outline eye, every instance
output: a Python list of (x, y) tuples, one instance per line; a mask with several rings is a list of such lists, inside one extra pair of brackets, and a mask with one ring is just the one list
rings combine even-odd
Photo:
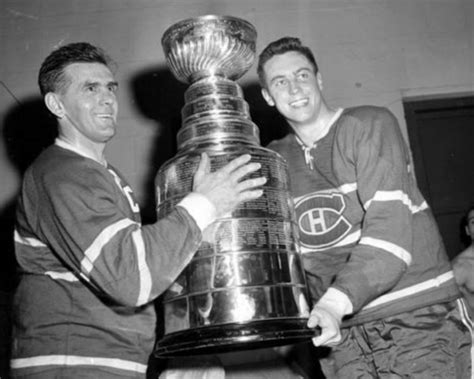
[(111, 84), (107, 86), (108, 90), (113, 93), (116, 93), (118, 89), (118, 85), (116, 84)]
[(286, 86), (288, 82), (285, 78), (281, 78), (276, 80), (275, 79), (274, 83), (273, 83), (276, 88), (280, 88)]
[(95, 93), (97, 90), (97, 86), (93, 84), (90, 84), (85, 87), (86, 92)]
[(299, 73), (297, 77), (298, 77), (299, 80), (305, 81), (309, 79), (310, 75), (308, 71), (303, 71)]

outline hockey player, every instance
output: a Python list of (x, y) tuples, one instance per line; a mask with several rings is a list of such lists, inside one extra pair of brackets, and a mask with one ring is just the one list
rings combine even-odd
[(468, 209), (463, 221), (465, 234), (469, 241), (469, 245), (462, 252), (457, 255), (453, 261), (453, 269), (455, 278), (461, 291), (469, 306), (471, 317), (474, 317), (474, 206)]
[(332, 346), (330, 357), (320, 360), (327, 377), (352, 378), (471, 378), (471, 339), (463, 303), (431, 211), (416, 186), (407, 148), (394, 115), (387, 109), (371, 105), (345, 109), (329, 107), (323, 96), (322, 77), (312, 52), (296, 38), (286, 37), (269, 44), (259, 56), (258, 71), (263, 96), (268, 104), (276, 107), (290, 125), (292, 132), (280, 140), (273, 141), (268, 147), (278, 152), (288, 161), (304, 263), (314, 304), (308, 323), (309, 327), (321, 327), (322, 333), (313, 339), (315, 346)]
[(110, 68), (110, 61), (103, 51), (87, 43), (72, 43), (54, 51), (44, 60), (39, 73), (39, 84), (46, 106), (58, 120), (59, 134), (54, 144), (42, 152), (25, 174), (16, 214), (15, 247), (21, 278), (14, 300), (14, 320), (11, 371), (12, 378), (144, 378), (155, 338), (156, 318), (153, 302), (174, 280), (191, 259), (200, 243), (202, 230), (216, 218), (232, 210), (239, 202), (260, 197), (265, 178), (242, 180), (244, 176), (258, 169), (260, 164), (249, 163), (249, 155), (240, 156), (212, 174), (208, 156), (203, 154), (193, 182), (193, 191), (184, 198), (168, 216), (150, 225), (141, 225), (139, 207), (132, 190), (118, 170), (107, 161), (103, 150), (116, 131), (118, 85)]

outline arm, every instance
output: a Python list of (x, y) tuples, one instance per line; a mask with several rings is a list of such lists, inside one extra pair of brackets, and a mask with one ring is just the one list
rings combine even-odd
[[(86, 281), (99, 292), (121, 304), (132, 306), (143, 305), (160, 295), (175, 279), (192, 257), (200, 243), (202, 230), (220, 214), (229, 210), (241, 201), (260, 196), (262, 190), (251, 190), (255, 186), (263, 184), (264, 178), (239, 181), (246, 174), (257, 169), (258, 165), (246, 165), (249, 157), (237, 159), (220, 170), (211, 174), (204, 159), (195, 179), (198, 190), (190, 194), (166, 217), (151, 225), (142, 226), (136, 214), (132, 212), (124, 195), (105, 170), (98, 170), (96, 166), (77, 161), (66, 169), (57, 170), (47, 176), (47, 180), (30, 176), (26, 178), (27, 186), (34, 189), (23, 196), (25, 200), (23, 206), (29, 209), (28, 214), (37, 216), (24, 223), (37, 224), (37, 238), (50, 248), (69, 270)], [(202, 183), (214, 183), (209, 188), (203, 187)], [(218, 202), (217, 200), (225, 197), (233, 200)], [(26, 229), (19, 226), (19, 233), (24, 233)]]
[(338, 329), (343, 316), (356, 312), (367, 303), (392, 288), (399, 280), (411, 262), (412, 214), (418, 210), (413, 193), (414, 184), (409, 169), (409, 162), (404, 141), (395, 118), (392, 114), (384, 110), (369, 116), (367, 120), (360, 119), (351, 132), (342, 131), (343, 143), (337, 147), (347, 149), (345, 165), (350, 166), (356, 174), (357, 194), (364, 212), (359, 243), (355, 245), (349, 260), (343, 270), (339, 272), (334, 283), (316, 305), (310, 318), (309, 326), (324, 322), (331, 326), (316, 339), (315, 344), (330, 344), (338, 339)]
[(455, 258), (452, 263), (455, 280), (463, 293), (474, 294), (474, 245), (472, 244), (457, 256)]

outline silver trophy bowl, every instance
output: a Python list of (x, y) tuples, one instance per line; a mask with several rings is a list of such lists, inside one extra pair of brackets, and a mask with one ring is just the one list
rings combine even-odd
[(254, 27), (246, 21), (235, 17), (225, 16), (206, 15), (200, 17), (184, 20), (173, 25), (166, 30), (162, 38), (162, 45), (170, 69), (177, 79), (185, 83), (191, 83), (204, 77), (221, 76), (233, 80), (240, 78), (251, 66), (254, 60), (257, 33)]
[(170, 69), (177, 79), (190, 84), (185, 94), (185, 104), (181, 111), (182, 125), (177, 135), (178, 153), (159, 168), (155, 181), (158, 218), (166, 216), (182, 198), (192, 191), (192, 180), (203, 151), (210, 156), (211, 170), (216, 170), (242, 154), (249, 153), (253, 161), (261, 164), (260, 171), (249, 176), (266, 176), (267, 180), (261, 198), (243, 203), (229, 215), (218, 219), (204, 231), (201, 245), (191, 261), (163, 296), (164, 335), (155, 345), (155, 355), (162, 357), (202, 354), (249, 349), (300, 342), (315, 335), (315, 330), (305, 327), (309, 310), (307, 289), (299, 249), (293, 200), (290, 195), (288, 166), (279, 154), (260, 146), (258, 127), (251, 120), (248, 103), (243, 99), (243, 91), (234, 80), (240, 77), (251, 67), (255, 54), (256, 30), (246, 21), (234, 17), (210, 15), (182, 21), (172, 26), (163, 34), (162, 43)]

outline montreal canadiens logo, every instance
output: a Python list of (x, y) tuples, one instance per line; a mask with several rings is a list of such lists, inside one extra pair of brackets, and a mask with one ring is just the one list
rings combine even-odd
[(300, 232), (300, 241), (303, 246), (312, 249), (330, 247), (345, 237), (351, 231), (351, 225), (343, 215), (345, 204), (343, 195), (339, 193), (326, 194), (322, 193), (315, 193), (300, 199), (295, 205), (296, 216)]

